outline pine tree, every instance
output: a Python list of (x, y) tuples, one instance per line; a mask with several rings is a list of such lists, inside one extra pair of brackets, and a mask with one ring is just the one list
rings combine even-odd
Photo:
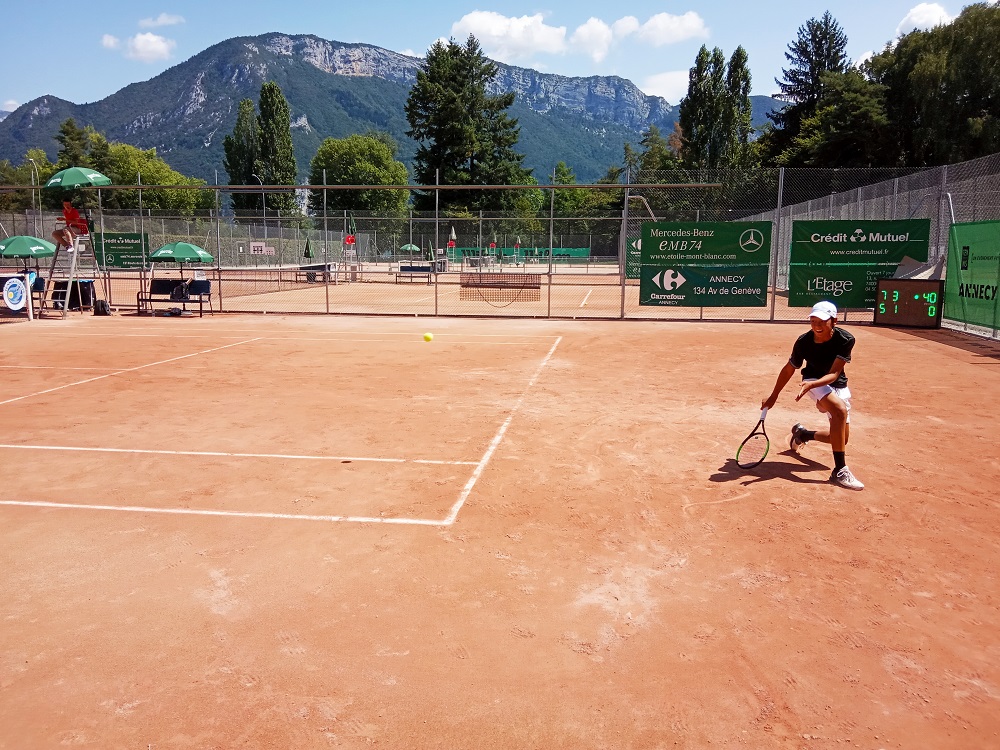
[[(419, 144), (414, 160), (414, 175), (417, 183), (460, 185), (531, 184), (530, 171), (522, 167), (524, 156), (515, 150), (520, 131), (517, 120), (509, 117), (506, 111), (514, 102), (514, 93), (491, 95), (486, 90), (498, 73), (497, 65), (484, 56), (477, 40), (471, 34), (463, 47), (451, 40), (436, 42), (429, 51), (408, 98), (405, 109), (410, 128), (406, 133)], [(446, 209), (466, 209), (499, 208), (512, 205), (517, 198), (508, 191), (442, 191), (439, 204)], [(419, 210), (434, 208), (435, 195), (428, 192), (418, 192), (414, 202)]]
[(57, 157), (57, 165), (60, 170), (71, 167), (93, 167), (89, 159), (90, 139), (86, 128), (80, 128), (72, 117), (61, 124), (55, 139), (60, 145)]
[(737, 48), (727, 65), (722, 50), (717, 47), (710, 52), (702, 46), (690, 71), (688, 92), (680, 104), (679, 123), (682, 140), (681, 159), (684, 166), (695, 169), (737, 168), (746, 165), (750, 154), (749, 144), (751, 132), (750, 74), (747, 65), (747, 56), (742, 47)]
[(796, 40), (789, 45), (785, 55), (790, 64), (789, 69), (783, 69), (783, 80), (775, 79), (780, 89), (777, 98), (790, 102), (788, 106), (767, 115), (775, 126), (765, 132), (761, 146), (768, 158), (775, 159), (784, 151), (799, 134), (803, 120), (815, 115), (824, 91), (823, 74), (827, 72), (845, 73), (852, 65), (846, 54), (847, 36), (828, 10), (820, 19), (811, 19), (804, 25), (799, 27)]
[[(253, 100), (245, 99), (240, 102), (234, 133), (225, 137), (223, 145), (225, 154), (224, 167), (228, 173), (229, 185), (244, 185), (257, 184), (253, 176), (260, 153), (260, 133)], [(238, 211), (261, 211), (263, 195), (255, 192), (235, 192), (231, 196), (233, 208)]]
[[(287, 185), (292, 186), (296, 184), (297, 166), (291, 136), (291, 122), (289, 105), (277, 83), (272, 81), (264, 84), (261, 89), (259, 105), (258, 123), (260, 135), (260, 150), (256, 165), (256, 173), (266, 185)], [(296, 211), (296, 198), (292, 190), (267, 195), (267, 210), (290, 214)]]

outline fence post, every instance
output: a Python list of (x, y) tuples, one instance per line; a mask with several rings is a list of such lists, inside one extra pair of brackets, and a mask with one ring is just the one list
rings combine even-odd
[(783, 192), (785, 167), (779, 168), (777, 202), (772, 234), (772, 249), (770, 274), (771, 278), (771, 300), (770, 321), (774, 322), (775, 318), (776, 299), (777, 295), (778, 265), (782, 245), (781, 238), (781, 213), (783, 201)]
[[(618, 259), (620, 282), (620, 319), (624, 319), (626, 312), (626, 270), (625, 265), (629, 215), (630, 193), (630, 167), (626, 166), (626, 179), (621, 228), (619, 233), (618, 252)], [(641, 262), (640, 264), (640, 278), (641, 276)]]

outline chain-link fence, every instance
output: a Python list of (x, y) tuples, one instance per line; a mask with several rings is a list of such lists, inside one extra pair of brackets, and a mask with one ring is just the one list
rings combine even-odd
[[(680, 170), (629, 175), (621, 185), (505, 187), (526, 192), (525, 204), (536, 208), (515, 213), (409, 212), (396, 216), (341, 212), (319, 216), (210, 212), (186, 218), (155, 212), (92, 211), (93, 234), (113, 306), (128, 310), (152, 277), (180, 273), (184, 269), (148, 262), (147, 252), (180, 239), (206, 248), (216, 259), (211, 268), (201, 268), (212, 283), (213, 310), (249, 312), (594, 318), (755, 320), (800, 320), (804, 310), (787, 305), (792, 224), (802, 220), (850, 219), (855, 220), (930, 219), (930, 263), (946, 257), (950, 223), (1000, 219), (1000, 154), (970, 162), (931, 169), (754, 169), (742, 171)], [(751, 307), (658, 307), (639, 304), (638, 243), (644, 221), (771, 221), (772, 239), (767, 305)], [(58, 214), (28, 211), (0, 215), (0, 231), (5, 236), (24, 234), (47, 238)], [(131, 257), (103, 257), (99, 238), (146, 237), (147, 246), (133, 248)], [(564, 216), (555, 196), (585, 190), (584, 209)], [(872, 320), (871, 309), (846, 309), (849, 322)], [(224, 205), (225, 188), (209, 186), (202, 189), (220, 191), (214, 205)]]

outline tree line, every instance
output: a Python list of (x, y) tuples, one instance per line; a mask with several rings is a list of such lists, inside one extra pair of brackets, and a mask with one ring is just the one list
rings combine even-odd
[[(1000, 152), (1000, 6), (978, 2), (965, 8), (952, 23), (903, 35), (869, 59), (855, 65), (846, 55), (848, 36), (829, 11), (801, 25), (785, 54), (788, 65), (776, 82), (783, 108), (771, 113), (763, 132), (755, 133), (751, 123), (751, 76), (747, 52), (740, 46), (727, 58), (722, 49), (702, 47), (695, 58), (674, 131), (665, 137), (654, 125), (642, 133), (638, 148), (626, 143), (621, 164), (612, 164), (598, 183), (614, 185), (646, 175), (646, 181), (683, 181), (691, 171), (730, 170), (746, 186), (762, 168), (931, 167)], [(510, 212), (527, 217), (548, 213), (549, 196), (542, 190), (497, 190), (494, 185), (540, 185), (517, 149), (521, 126), (508, 113), (514, 93), (488, 93), (498, 70), (472, 35), (463, 43), (439, 40), (429, 50), (406, 101), (407, 133), (417, 144), (412, 173), (397, 158), (398, 146), (387, 133), (374, 132), (324, 140), (309, 164), (309, 186), (400, 186), (399, 190), (309, 189), (305, 207), (309, 213), (367, 211), (396, 215), (411, 209), (459, 217), (486, 210)], [(266, 186), (295, 186), (297, 167), (292, 147), (289, 106), (276, 82), (261, 87), (259, 102), (241, 100), (234, 131), (223, 140), (229, 184), (248, 186), (230, 196), (235, 212), (300, 213), (293, 191), (266, 191)], [(0, 184), (38, 183), (65, 166), (90, 166), (108, 175), (116, 185), (147, 184), (190, 186), (206, 184), (173, 171), (154, 151), (106, 141), (102, 135), (69, 119), (60, 127), (58, 162), (50, 163), (41, 149), (31, 149), (19, 167), (0, 161)], [(608, 215), (622, 207), (623, 190), (594, 190), (557, 190), (551, 198), (558, 216)], [(213, 207), (209, 190), (143, 191), (144, 207), (188, 213)], [(110, 208), (137, 208), (139, 191), (109, 190), (103, 204)], [(571, 166), (562, 161), (544, 181), (563, 186), (577, 183)], [(24, 194), (0, 195), (0, 209), (27, 207)], [(467, 185), (468, 190), (409, 190), (408, 186)], [(46, 206), (56, 207), (61, 196), (45, 195)]]

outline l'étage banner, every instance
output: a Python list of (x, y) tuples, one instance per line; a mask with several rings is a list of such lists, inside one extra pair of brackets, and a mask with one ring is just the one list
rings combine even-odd
[(640, 305), (653, 306), (707, 307), (766, 307), (771, 244), (771, 222), (648, 222), (643, 224), (640, 253)]
[(892, 277), (901, 263), (908, 258), (920, 263), (926, 263), (928, 258), (930, 219), (904, 220), (859, 220), (793, 221), (789, 276), (789, 307), (809, 307), (821, 300), (830, 300), (840, 307), (870, 308), (874, 306), (878, 280)]

